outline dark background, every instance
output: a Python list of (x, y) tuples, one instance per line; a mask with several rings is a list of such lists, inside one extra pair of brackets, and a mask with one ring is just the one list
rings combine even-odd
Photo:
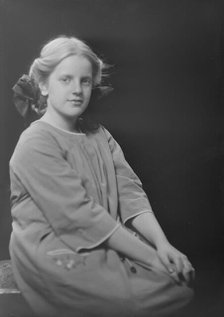
[(21, 75), (28, 72), (29, 65), (38, 54), (42, 45), (51, 38), (62, 34), (78, 36), (88, 42), (93, 49), (112, 66), (110, 80), (114, 88), (113, 94), (100, 101), (97, 110), (97, 114), (100, 120), (112, 133), (122, 147), (129, 162), (140, 177), (158, 219), (171, 242), (189, 256), (197, 270), (196, 289), (196, 298), (191, 316), (224, 316), (224, 240), (223, 183), (224, 81), (223, 77), (224, 57), (224, 34), (223, 30), (224, 10), (223, 1), (171, 0), (45, 0), (0, 0), (0, 7), (0, 127), (0, 259), (9, 258), (8, 245), (11, 228), (9, 193), (8, 162), (24, 125), (12, 102), (12, 87)]

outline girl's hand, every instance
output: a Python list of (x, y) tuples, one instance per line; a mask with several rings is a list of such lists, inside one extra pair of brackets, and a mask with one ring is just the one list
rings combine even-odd
[(179, 283), (180, 283), (184, 282), (188, 284), (192, 281), (193, 277), (194, 279), (195, 271), (191, 264), (186, 256), (175, 248), (170, 244), (170, 243), (166, 242), (158, 246), (157, 247), (157, 253), (159, 258), (171, 276)]

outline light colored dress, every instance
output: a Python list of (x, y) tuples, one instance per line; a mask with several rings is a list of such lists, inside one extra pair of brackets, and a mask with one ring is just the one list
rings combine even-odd
[(149, 316), (164, 316), (175, 311), (186, 304), (192, 296), (192, 291), (188, 287), (176, 285), (169, 275), (146, 267), (124, 258), (116, 252), (107, 248), (105, 242), (117, 229), (120, 225), (124, 226), (132, 218), (146, 212), (152, 212), (151, 206), (138, 178), (126, 161), (119, 145), (105, 128), (101, 127), (97, 132), (88, 134), (68, 132), (52, 126), (45, 122), (39, 120), (34, 122), (22, 134), (10, 161), (11, 199), (13, 223), (10, 244), (10, 250), (15, 278), (24, 297), (37, 315), (43, 317), (72, 316), (76, 317)]

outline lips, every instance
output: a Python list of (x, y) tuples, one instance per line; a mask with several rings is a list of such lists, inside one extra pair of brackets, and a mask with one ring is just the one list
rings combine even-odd
[(71, 99), (73, 100), (69, 100), (72, 104), (76, 105), (80, 105), (83, 101), (82, 99)]

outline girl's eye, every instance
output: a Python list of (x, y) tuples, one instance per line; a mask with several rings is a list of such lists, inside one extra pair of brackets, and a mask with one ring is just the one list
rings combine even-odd
[(82, 81), (83, 84), (86, 85), (91, 85), (92, 83), (92, 79), (87, 77), (88, 78), (83, 78)]
[(64, 83), (69, 83), (71, 79), (68, 77), (64, 77), (60, 79), (62, 80), (61, 81)]

